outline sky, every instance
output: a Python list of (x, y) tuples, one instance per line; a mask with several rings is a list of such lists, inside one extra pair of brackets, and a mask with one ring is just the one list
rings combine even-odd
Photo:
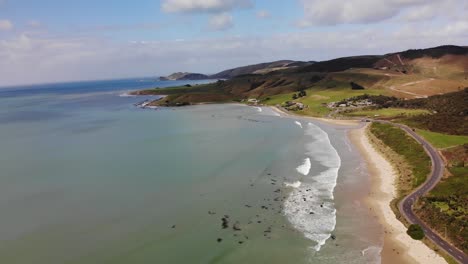
[(0, 0), (0, 87), (15, 85), (83, 80), (111, 79), (133, 77), (155, 77), (181, 71), (204, 73), (215, 73), (228, 68), (283, 59), (314, 61), (326, 60), (345, 56), (378, 54), (450, 44), (468, 46), (468, 0), (460, 0), (294, 0), (140, 0), (136, 1), (112, 0), (40, 0)]

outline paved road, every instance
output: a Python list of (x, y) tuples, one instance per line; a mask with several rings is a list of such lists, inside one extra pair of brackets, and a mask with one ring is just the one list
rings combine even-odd
[(410, 128), (404, 125), (383, 121), (377, 121), (379, 122), (391, 124), (404, 130), (423, 146), (425, 150), (431, 158), (432, 162), (432, 170), (430, 176), (425, 183), (403, 199), (398, 206), (401, 213), (408, 221), (408, 222), (420, 225), (423, 229), (426, 237), (433, 241), (437, 245), (445, 251), (461, 264), (468, 264), (468, 256), (458, 249), (446, 241), (423, 222), (415, 215), (412, 209), (414, 202), (421, 196), (425, 194), (435, 187), (442, 177), (444, 172), (444, 162), (436, 150), (428, 142), (418, 135)]

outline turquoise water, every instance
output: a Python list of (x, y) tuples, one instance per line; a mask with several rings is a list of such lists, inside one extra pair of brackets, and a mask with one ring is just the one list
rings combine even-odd
[[(94, 82), (15, 88), (0, 91), (0, 263), (358, 263), (377, 262), (381, 229), (362, 204), (368, 190), (365, 169), (346, 138), (344, 129), (299, 119), (280, 118), (270, 108), (256, 108), (239, 105), (211, 105), (153, 110), (138, 109), (134, 104), (147, 98), (118, 96), (129, 90), (174, 84), (156, 83), (149, 80), (123, 80), (110, 82)], [(228, 228), (222, 229), (222, 218), (228, 219)]]

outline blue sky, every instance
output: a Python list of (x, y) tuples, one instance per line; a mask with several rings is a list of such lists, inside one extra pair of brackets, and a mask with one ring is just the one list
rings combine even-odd
[(180, 0), (98, 1), (84, 0), (78, 1), (56, 0), (0, 0), (0, 86), (30, 83), (164, 75), (176, 71), (186, 71), (212, 73), (231, 67), (281, 59), (310, 60), (324, 60), (342, 56), (383, 53), (416, 48), (423, 48), (445, 44), (468, 45), (468, 2), (464, 0), (350, 0), (345, 2), (338, 0), (291, 0), (287, 1), (245, 0)]

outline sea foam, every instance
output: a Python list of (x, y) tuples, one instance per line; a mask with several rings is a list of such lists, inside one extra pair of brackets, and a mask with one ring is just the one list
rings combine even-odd
[(295, 124), (299, 126), (301, 128), (303, 128), (302, 123), (298, 121), (295, 121)]
[(336, 210), (334, 206), (333, 195), (333, 191), (336, 185), (339, 169), (341, 165), (341, 160), (336, 150), (332, 145), (330, 141), (327, 133), (314, 124), (309, 123), (304, 133), (312, 139), (310, 143), (306, 144), (307, 151), (306, 155), (326, 168), (322, 171), (304, 178), (300, 186), (292, 190), (285, 202), (284, 212), (293, 227), (302, 232), (306, 238), (307, 238), (317, 243), (312, 247), (318, 252), (332, 233), (335, 228), (336, 222)]
[(289, 183), (285, 182), (285, 184), (284, 182), (285, 186), (294, 188), (298, 188), (300, 187), (302, 183), (299, 181), (295, 181), (297, 182)]
[(256, 108), (258, 112), (262, 112), (262, 108), (260, 107), (254, 107)]
[(304, 175), (308, 175), (311, 168), (311, 163), (310, 158), (305, 158), (303, 164), (297, 167), (296, 170), (300, 173)]

